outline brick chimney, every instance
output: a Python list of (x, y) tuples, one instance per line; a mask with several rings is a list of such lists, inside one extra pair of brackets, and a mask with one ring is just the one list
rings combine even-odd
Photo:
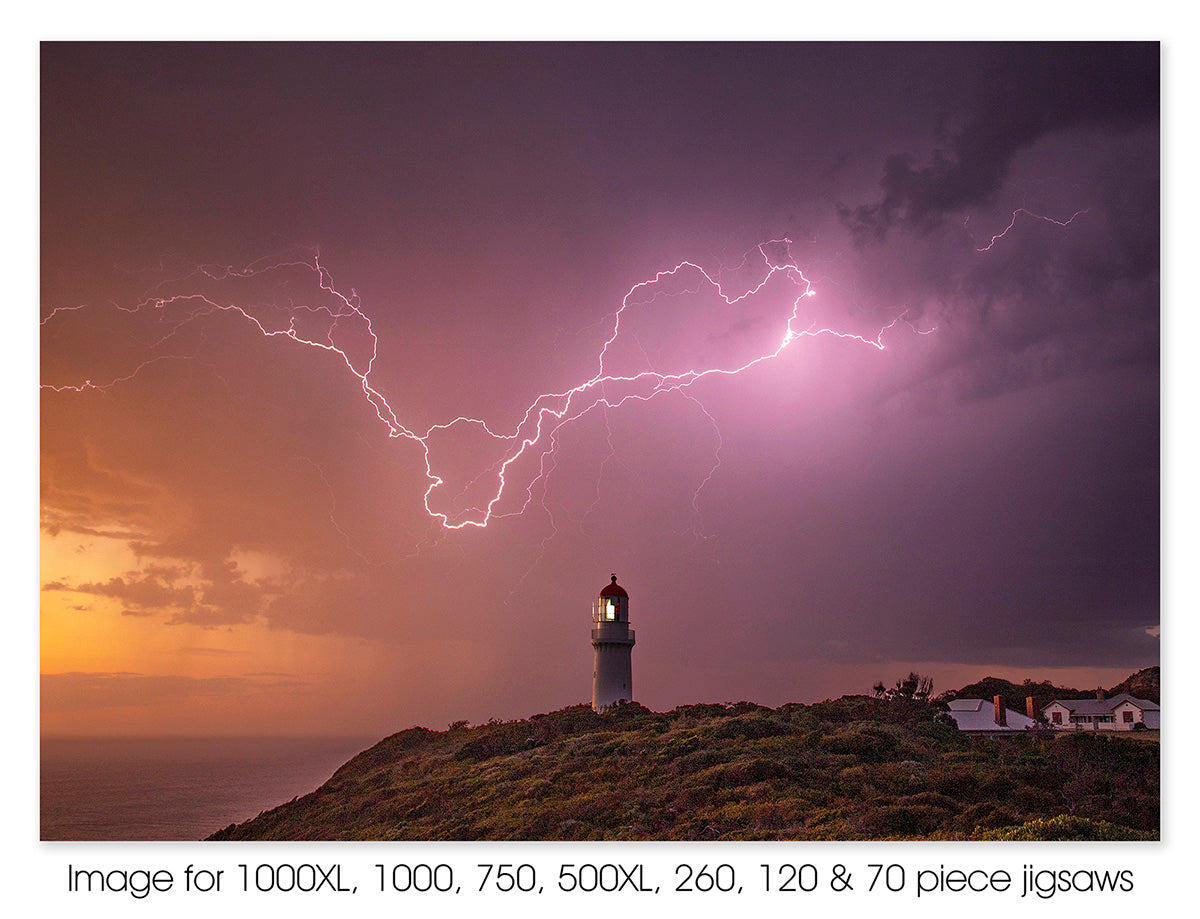
[(1096, 691), (1096, 699), (1099, 701), (1105, 701), (1105, 693), (1103, 689), (1098, 687)]
[(1006, 726), (1006, 710), (1002, 695), (995, 695), (993, 699), (995, 712), (994, 717), (996, 725)]
[(1038, 720), (1035, 710), (1034, 697), (1030, 696), (1026, 696), (1026, 709), (1028, 718), (1034, 721)]

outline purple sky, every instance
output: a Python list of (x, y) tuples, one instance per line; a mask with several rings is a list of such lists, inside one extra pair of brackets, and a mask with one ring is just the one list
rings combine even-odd
[[(179, 711), (196, 730), (298, 731), (378, 730), (532, 714), (590, 698), (589, 605), (614, 571), (631, 596), (635, 697), (656, 710), (694, 701), (810, 701), (857, 691), (921, 668), (944, 690), (990, 674), (1106, 686), (1159, 659), (1159, 47), (1155, 44), (644, 44), (620, 45), (42, 45), (41, 107), (42, 728), (48, 732), (179, 730)], [(566, 413), (609, 399), (549, 434), (516, 463), (486, 528), (447, 529), (426, 511), (426, 457), (445, 482), (427, 501), (456, 524), (480, 516), (505, 445), (463, 423), (426, 441), (390, 436), (378, 406), (416, 435), (465, 415), (511, 435), (537, 397), (588, 383), (630, 288), (686, 261), (694, 265), (630, 297), (601, 369), (609, 376), (737, 368), (777, 350), (787, 330), (803, 334), (740, 374), (715, 373), (644, 401), (657, 378), (587, 387)], [(732, 299), (762, 281), (769, 264), (780, 267), (758, 294), (727, 305), (705, 281), (703, 268)], [(336, 294), (321, 290), (311, 266), (316, 251)], [(275, 334), (289, 327), (346, 355)], [(214, 266), (255, 267), (254, 277), (219, 276)], [(359, 310), (332, 326), (326, 309)]]

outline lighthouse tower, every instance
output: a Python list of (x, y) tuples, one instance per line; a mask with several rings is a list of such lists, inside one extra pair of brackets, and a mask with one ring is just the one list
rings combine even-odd
[(635, 643), (635, 632), (629, 628), (628, 593), (616, 583), (618, 578), (613, 573), (610, 584), (601, 591), (593, 611), (593, 627), (591, 633), (591, 642), (594, 649), (594, 665), (592, 707), (598, 713), (620, 702), (632, 701), (631, 651)]

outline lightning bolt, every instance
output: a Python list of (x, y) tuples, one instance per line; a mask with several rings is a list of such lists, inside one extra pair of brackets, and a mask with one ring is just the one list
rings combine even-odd
[(1020, 207), (1013, 211), (1009, 224), (997, 234), (993, 235), (987, 245), (975, 248), (977, 252), (984, 252), (988, 251), (1013, 228), (1020, 216), (1024, 215), (1032, 219), (1050, 223), (1062, 227), (1068, 226), (1077, 218), (1084, 214), (1088, 213), (1089, 209), (1078, 210), (1068, 218), (1063, 220), (1032, 212), (1024, 207)]
[[(933, 331), (916, 329), (901, 312), (871, 338), (802, 320), (802, 307), (817, 292), (791, 257), (790, 240), (783, 238), (759, 244), (738, 269), (711, 271), (688, 259), (630, 286), (611, 317), (611, 326), (595, 357), (594, 370), (583, 381), (568, 389), (536, 395), (513, 428), (499, 431), (485, 419), (463, 415), (432, 425), (422, 432), (404, 424), (370, 378), (379, 354), (379, 338), (355, 291), (339, 291), (316, 251), (309, 256), (257, 262), (240, 269), (203, 265), (131, 307), (115, 307), (125, 312), (150, 314), (165, 330), (147, 349), (151, 352), (167, 350), (186, 328), (221, 313), (238, 319), (265, 339), (280, 339), (330, 354), (349, 373), (390, 438), (410, 442), (423, 453), (426, 481), (422, 502), (428, 515), (444, 529), (486, 528), (494, 519), (522, 515), (544, 490), (554, 470), (559, 431), (600, 408), (606, 415), (631, 402), (647, 402), (669, 393), (679, 393), (696, 404), (716, 430), (718, 446), (713, 465), (696, 492), (693, 505), (719, 466), (720, 432), (712, 416), (689, 389), (705, 378), (735, 376), (776, 358), (800, 339), (827, 335), (883, 351), (885, 334), (902, 321), (923, 335)], [(727, 307), (735, 308), (760, 294), (777, 275), (795, 287), (775, 345), (751, 357), (731, 363), (620, 373), (613, 368), (614, 354), (630, 315), (669, 294), (668, 283), (683, 283), (688, 293), (711, 292)], [(479, 432), (497, 449), (498, 458), (459, 493), (460, 500), (472, 486), (491, 476), (493, 484), (485, 500), (462, 511), (441, 510), (448, 486), (431, 442), (456, 429)], [(289, 272), (310, 274), (321, 292), (320, 298), (305, 304), (270, 302), (252, 308), (193, 288), (266, 278)], [(187, 354), (161, 353), (151, 355), (131, 370), (100, 384), (91, 378), (76, 383), (41, 385), (54, 393), (102, 391), (131, 380), (155, 363), (188, 358)], [(731, 290), (725, 276), (753, 269), (758, 281)], [(40, 321), (45, 326), (85, 307), (56, 307)], [(188, 292), (170, 292), (164, 289), (185, 282), (196, 282)], [(533, 468), (520, 480), (517, 466), (531, 459)], [(348, 338), (367, 346), (351, 347)]]

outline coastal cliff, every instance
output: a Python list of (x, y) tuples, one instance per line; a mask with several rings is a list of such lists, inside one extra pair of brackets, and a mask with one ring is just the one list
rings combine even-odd
[(213, 834), (212, 840), (346, 840), (781, 839), (794, 840), (917, 839), (1157, 839), (1159, 830), (1159, 748), (1157, 737), (1038, 732), (1000, 738), (961, 734), (937, 702), (849, 696), (812, 705), (788, 704), (773, 710), (753, 703), (687, 705), (659, 714), (633, 702), (601, 715), (583, 704), (522, 720), (469, 726), (459, 722), (443, 732), (416, 727), (393, 734), (350, 760), (316, 791)]

